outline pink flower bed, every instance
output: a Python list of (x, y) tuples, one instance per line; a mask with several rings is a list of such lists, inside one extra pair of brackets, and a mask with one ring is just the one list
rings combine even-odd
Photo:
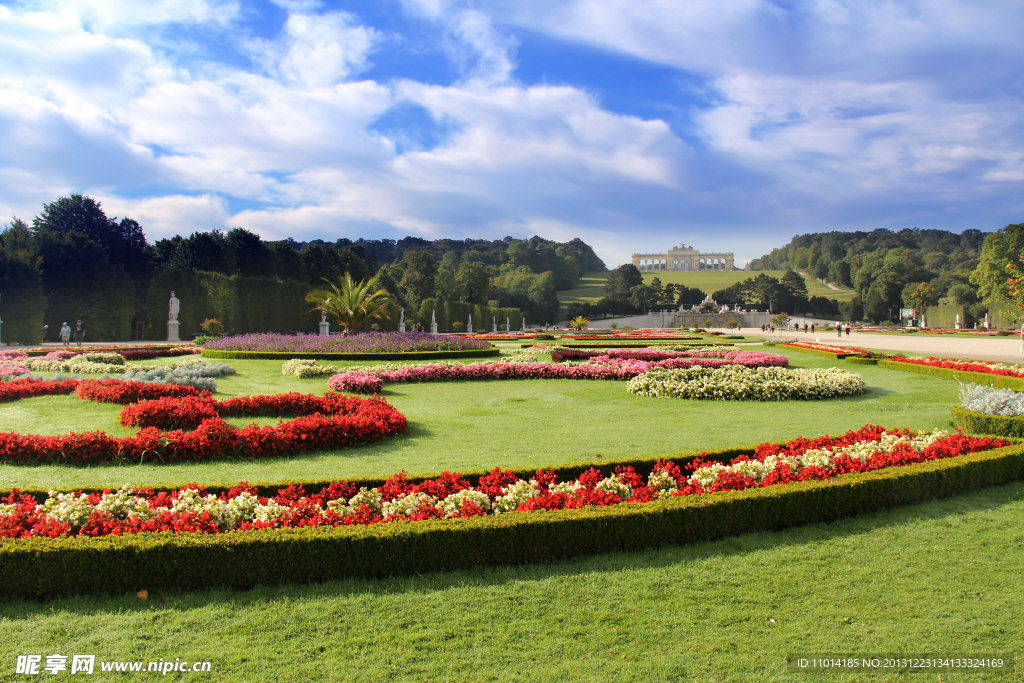
[(30, 372), (26, 365), (12, 362), (0, 362), (0, 378), (7, 377), (27, 375)]
[(743, 365), (748, 367), (787, 366), (789, 360), (784, 356), (759, 352), (732, 351), (719, 358), (687, 357), (671, 357), (655, 362), (626, 357), (597, 356), (590, 358), (586, 364), (573, 367), (564, 365), (545, 363), (476, 363), (460, 365), (426, 364), (393, 371), (370, 372), (350, 371), (332, 376), (328, 381), (328, 387), (335, 391), (358, 393), (375, 393), (380, 391), (384, 384), (395, 383), (474, 380), (527, 379), (630, 380), (656, 366), (674, 368), (695, 366), (718, 367), (725, 365)]

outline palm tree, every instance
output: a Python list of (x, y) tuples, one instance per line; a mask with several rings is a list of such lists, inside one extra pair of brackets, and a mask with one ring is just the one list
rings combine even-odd
[(331, 288), (310, 291), (306, 297), (307, 301), (316, 305), (310, 311), (322, 311), (341, 326), (345, 336), (370, 319), (389, 319), (394, 302), (389, 293), (383, 289), (375, 289), (377, 281), (376, 277), (355, 284), (350, 273), (346, 272), (340, 284), (340, 288), (329, 280), (322, 278)]

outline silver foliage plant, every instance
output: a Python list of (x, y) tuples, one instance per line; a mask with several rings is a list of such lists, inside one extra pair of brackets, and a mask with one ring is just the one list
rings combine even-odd
[(191, 386), (199, 390), (216, 391), (216, 383), (211, 377), (234, 374), (236, 370), (232, 366), (219, 362), (212, 363), (201, 361), (194, 361), (158, 368), (124, 373), (120, 378), (124, 380), (164, 384), (171, 383)]
[(971, 383), (960, 383), (960, 400), (963, 407), (969, 410), (990, 415), (1011, 416), (1024, 416), (1024, 393), (1020, 393), (1007, 389), (995, 389), (988, 386)]

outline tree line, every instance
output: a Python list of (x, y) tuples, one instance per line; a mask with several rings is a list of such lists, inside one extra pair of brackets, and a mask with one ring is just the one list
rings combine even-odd
[(402, 240), (268, 241), (244, 229), (201, 231), (148, 243), (142, 225), (130, 218), (108, 217), (97, 200), (77, 193), (48, 202), (30, 223), (15, 217), (0, 233), (0, 315), (4, 342), (38, 343), (47, 324), (51, 341), (62, 323), (83, 319), (91, 340), (128, 340), (143, 325), (147, 338), (161, 338), (171, 287), (189, 293), (182, 299), (184, 306), (196, 309), (182, 321), (182, 333), (197, 332), (202, 317), (226, 317), (229, 333), (312, 330), (316, 316), (306, 315), (305, 293), (327, 281), (338, 283), (347, 272), (358, 282), (377, 276), (377, 287), (387, 289), (397, 305), (406, 308), (408, 322), (430, 323), (411, 319), (425, 299), (521, 309), (535, 322), (554, 321), (558, 313), (557, 289), (571, 289), (585, 271), (607, 270), (590, 246), (578, 239), (562, 243), (541, 238), (490, 240), (427, 240), (410, 236)]
[(899, 308), (916, 308), (920, 310), (942, 303), (964, 306), (967, 322), (983, 318), (992, 306), (1009, 301), (1007, 264), (1018, 259), (1024, 251), (1024, 224), (1012, 224), (994, 232), (985, 233), (975, 229), (966, 230), (959, 234), (942, 230), (905, 229), (897, 232), (881, 229), (870, 232), (833, 232), (798, 235), (787, 245), (751, 262), (750, 270), (803, 270), (816, 278), (857, 291), (844, 316), (850, 319), (866, 319), (878, 322), (899, 320)]

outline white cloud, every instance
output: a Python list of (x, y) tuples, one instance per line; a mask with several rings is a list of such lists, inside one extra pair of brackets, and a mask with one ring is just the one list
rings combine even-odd
[(171, 237), (177, 234), (187, 235), (195, 231), (222, 230), (229, 229), (233, 224), (227, 211), (223, 199), (211, 194), (191, 196), (177, 194), (134, 200), (100, 195), (103, 210), (109, 216), (130, 216), (143, 225), (148, 239), (154, 241), (158, 239)]

